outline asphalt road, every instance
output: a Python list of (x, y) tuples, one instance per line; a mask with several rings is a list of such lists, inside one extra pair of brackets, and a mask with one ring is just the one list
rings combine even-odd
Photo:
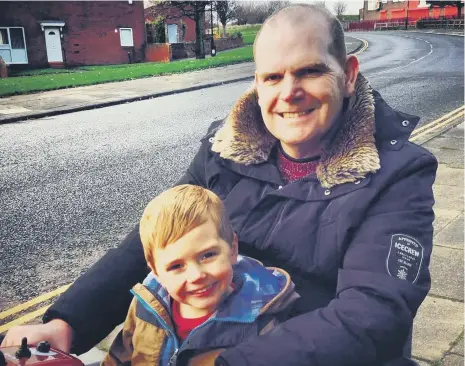
[[(238, 83), (123, 105), (0, 126), (0, 311), (54, 289), (75, 279), (110, 248), (116, 246), (138, 220), (146, 203), (155, 195), (175, 182), (180, 176), (195, 153), (200, 139), (210, 123), (224, 117), (240, 94), (248, 87), (248, 83)], [(462, 105), (464, 101), (464, 42), (462, 37), (398, 32), (350, 34), (369, 41), (369, 48), (359, 56), (362, 71), (371, 83), (393, 107), (422, 116), (423, 123), (433, 120)]]

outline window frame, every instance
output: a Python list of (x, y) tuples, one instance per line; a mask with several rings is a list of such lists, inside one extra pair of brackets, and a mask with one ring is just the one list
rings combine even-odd
[(19, 48), (19, 50), (23, 50), (25, 51), (26, 61), (24, 62), (13, 62), (15, 61), (8, 62), (4, 60), (6, 64), (29, 64), (28, 59), (27, 46), (24, 27), (16, 26), (0, 26), (0, 29), (6, 29), (8, 38), (9, 44), (0, 44), (0, 49), (3, 50), (9, 50), (11, 56), (11, 51), (14, 50), (18, 50), (18, 48), (13, 48), (12, 45), (12, 41), (10, 31), (10, 29), (14, 28), (17, 29), (21, 29), (23, 38), (24, 48)]
[[(119, 28), (120, 38), (120, 43), (121, 47), (134, 47), (134, 39), (133, 28)], [(123, 44), (122, 31), (128, 31), (128, 30), (130, 31), (131, 39), (131, 44)]]

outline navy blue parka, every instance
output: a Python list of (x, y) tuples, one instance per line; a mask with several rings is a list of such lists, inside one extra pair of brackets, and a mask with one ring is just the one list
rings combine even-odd
[[(207, 135), (202, 139), (200, 148), (179, 184), (197, 184), (212, 190), (222, 198), (239, 240), (240, 253), (259, 259), (266, 265), (285, 269), (290, 275), (301, 297), (296, 301), (289, 319), (266, 334), (222, 352), (221, 358), (227, 364), (236, 366), (261, 365), (410, 365), (409, 361), (402, 359), (402, 351), (417, 310), (430, 288), (429, 262), (432, 248), (433, 196), (432, 188), (438, 163), (429, 151), (407, 141), (419, 118), (391, 109), (362, 76), (358, 75), (355, 95), (345, 102), (342, 120), (329, 134), (315, 175), (287, 184), (283, 182), (275, 162), (276, 140), (264, 127), (255, 91), (251, 90), (244, 94), (224, 121), (211, 126)], [(110, 251), (68, 289), (45, 314), (44, 321), (59, 317), (68, 322), (75, 331), (74, 352), (82, 352), (94, 345), (116, 325), (123, 321), (131, 300), (129, 289), (147, 274), (137, 226), (119, 247)]]

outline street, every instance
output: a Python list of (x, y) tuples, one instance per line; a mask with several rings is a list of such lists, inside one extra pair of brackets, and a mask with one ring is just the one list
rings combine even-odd
[[(194, 155), (202, 137), (210, 123), (224, 117), (242, 92), (249, 86), (250, 82), (241, 82), (138, 102), (17, 123), (0, 125), (0, 200), (2, 207), (0, 214), (0, 311), (6, 309), (73, 281), (109, 249), (117, 245), (137, 222), (146, 204), (154, 196), (174, 183), (181, 175)], [(350, 33), (369, 42), (369, 48), (359, 55), (361, 71), (392, 107), (422, 117), (422, 124), (432, 121), (464, 104), (464, 76), (463, 37), (445, 36), (410, 32)]]

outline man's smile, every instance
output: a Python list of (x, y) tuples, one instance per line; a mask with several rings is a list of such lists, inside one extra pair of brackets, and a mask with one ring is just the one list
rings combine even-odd
[(297, 118), (306, 115), (310, 114), (315, 109), (309, 109), (304, 111), (290, 112), (286, 112), (278, 113), (281, 117), (286, 119), (289, 118)]

